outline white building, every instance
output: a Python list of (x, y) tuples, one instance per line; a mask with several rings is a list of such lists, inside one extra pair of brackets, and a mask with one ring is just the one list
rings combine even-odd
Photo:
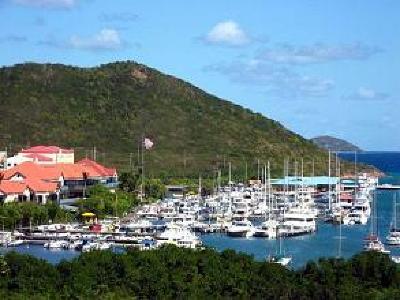
[(74, 149), (65, 149), (55, 146), (36, 146), (26, 149), (22, 149), (19, 153), (12, 157), (7, 158), (7, 162), (4, 169), (9, 169), (21, 164), (25, 162), (32, 162), (36, 164), (49, 165), (60, 163), (73, 164), (74, 162)]

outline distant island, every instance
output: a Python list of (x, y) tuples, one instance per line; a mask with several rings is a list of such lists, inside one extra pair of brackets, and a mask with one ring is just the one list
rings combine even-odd
[(327, 150), (336, 151), (355, 151), (359, 152), (363, 150), (353, 144), (345, 140), (326, 135), (324, 136), (320, 136), (310, 139), (319, 147)]

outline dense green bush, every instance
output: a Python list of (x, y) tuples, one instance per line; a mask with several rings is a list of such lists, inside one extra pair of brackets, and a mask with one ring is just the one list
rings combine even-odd
[(167, 246), (153, 251), (144, 251), (130, 250), (124, 254), (116, 254), (108, 251), (85, 253), (70, 261), (63, 261), (55, 266), (35, 258), (14, 253), (7, 253), (0, 263), (0, 296), (11, 298), (87, 299), (91, 298), (110, 299), (212, 299), (231, 298), (248, 299), (398, 299), (400, 295), (400, 284), (399, 269), (388, 256), (375, 253), (362, 253), (348, 260), (338, 259), (321, 259), (316, 262), (310, 262), (304, 268), (294, 271), (288, 270), (279, 265), (256, 261), (250, 256), (229, 250), (219, 253), (211, 249), (199, 250), (192, 250), (177, 248), (173, 246)]
[(75, 214), (67, 211), (59, 207), (57, 204), (51, 203), (44, 205), (28, 202), (24, 202), (20, 203), (8, 203), (0, 205), (0, 226), (3, 226), (8, 229), (12, 228), (16, 228), (20, 226), (26, 227), (30, 225), (35, 226), (33, 225), (47, 224), (51, 221), (54, 223), (67, 222), (71, 221), (75, 218)]
[(118, 216), (120, 217), (129, 212), (131, 208), (138, 204), (138, 200), (136, 196), (132, 193), (127, 192), (118, 189), (113, 192), (101, 185), (96, 185), (89, 189), (87, 198), (78, 200), (76, 204), (79, 208), (79, 213), (87, 212), (91, 212), (96, 214), (98, 218), (103, 218), (106, 216)]

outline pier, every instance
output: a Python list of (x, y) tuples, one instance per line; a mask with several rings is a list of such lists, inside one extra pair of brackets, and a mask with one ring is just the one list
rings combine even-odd
[(400, 190), (400, 185), (386, 184), (380, 184), (382, 185), (377, 185), (376, 189), (379, 190)]

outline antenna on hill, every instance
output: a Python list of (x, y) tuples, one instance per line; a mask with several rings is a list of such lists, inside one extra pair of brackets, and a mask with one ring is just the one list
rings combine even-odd
[(97, 159), (97, 153), (95, 145), (93, 148), (93, 160), (96, 161)]

